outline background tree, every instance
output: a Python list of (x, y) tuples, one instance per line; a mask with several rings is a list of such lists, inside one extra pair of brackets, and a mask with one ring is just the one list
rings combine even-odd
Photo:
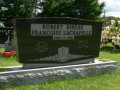
[(102, 12), (104, 5), (104, 3), (98, 3), (98, 0), (43, 0), (45, 1), (41, 3), (41, 7), (43, 7), (42, 12), (43, 13), (39, 13), (38, 16), (51, 17), (72, 17), (84, 19), (91, 19), (93, 20), (98, 19), (98, 18)]
[(71, 17), (85, 19), (93, 20), (98, 19), (98, 18), (102, 12), (104, 5), (104, 3), (99, 4), (98, 1), (99, 0), (0, 0), (0, 21), (3, 22), (4, 22), (5, 26), (12, 26), (12, 19), (19, 18), (25, 18), (32, 17), (36, 16), (36, 12), (40, 11), (42, 13), (38, 13), (37, 16), (48, 17)]
[(0, 0), (0, 18), (1, 16), (0, 21), (4, 22), (5, 26), (13, 26), (12, 19), (19, 18), (21, 18), (25, 17), (23, 18), (30, 17), (34, 16), (36, 5), (37, 0)]
[(41, 2), (41, 7), (43, 7), (41, 11), (43, 12), (41, 13), (39, 13), (38, 16), (49, 17), (55, 17), (55, 16), (59, 17), (63, 17), (70, 16), (71, 13), (72, 15), (72, 13), (71, 9), (73, 8), (71, 8), (73, 4), (73, 0), (43, 0), (45, 1)]

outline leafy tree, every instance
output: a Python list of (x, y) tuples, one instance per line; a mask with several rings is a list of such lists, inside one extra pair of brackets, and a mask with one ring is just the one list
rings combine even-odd
[(1, 16), (0, 21), (1, 21), (5, 23), (5, 26), (12, 26), (12, 20), (16, 18), (23, 18), (24, 16), (24, 18), (28, 17), (32, 17), (34, 15), (33, 12), (34, 12), (37, 0), (0, 0), (0, 18)]
[(39, 13), (38, 16), (52, 17), (58, 16), (56, 17), (59, 17), (68, 16), (73, 13), (69, 12), (71, 11), (71, 8), (73, 4), (73, 0), (44, 0), (46, 1), (42, 2), (41, 7), (43, 7), (42, 12), (43, 13)]
[(38, 16), (51, 17), (72, 17), (84, 19), (98, 19), (98, 18), (102, 12), (104, 5), (104, 3), (98, 3), (98, 0), (43, 0), (45, 1), (41, 3), (41, 7), (43, 7), (42, 12), (43, 13), (39, 13)]
[(36, 15), (36, 12), (41, 11), (41, 13), (38, 13), (37, 16), (48, 17), (72, 17), (84, 19), (97, 19), (102, 12), (103, 6), (104, 8), (104, 3), (99, 4), (98, 1), (99, 0), (42, 0), (42, 3), (41, 0), (0, 0), (0, 21), (4, 22), (5, 26), (12, 26), (12, 20), (16, 18), (25, 18), (32, 17)]

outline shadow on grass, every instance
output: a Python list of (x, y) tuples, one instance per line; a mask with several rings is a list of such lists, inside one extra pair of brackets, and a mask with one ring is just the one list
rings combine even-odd
[(105, 46), (106, 47), (102, 47), (100, 50), (100, 51), (107, 52), (113, 54), (120, 54), (120, 49), (114, 49), (113, 47), (109, 47)]

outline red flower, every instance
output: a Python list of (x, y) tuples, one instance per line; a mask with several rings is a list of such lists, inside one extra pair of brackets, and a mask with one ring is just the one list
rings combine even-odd
[(15, 53), (15, 51), (13, 50), (9, 51), (12, 53)]
[(5, 56), (6, 56), (6, 52), (2, 52), (2, 55)]
[(11, 50), (12, 56), (16, 56), (16, 53), (13, 49), (12, 52)]
[(13, 54), (10, 52), (2, 52), (2, 55), (5, 56), (11, 56)]
[(16, 56), (16, 54), (14, 50), (13, 50), (9, 52), (2, 52), (1, 54), (4, 56)]
[(7, 52), (7, 56), (11, 56), (13, 54), (11, 52)]

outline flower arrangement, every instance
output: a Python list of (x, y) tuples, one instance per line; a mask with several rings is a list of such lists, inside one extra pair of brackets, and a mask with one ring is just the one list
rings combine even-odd
[(12, 56), (16, 56), (16, 54), (14, 50), (9, 51), (11, 52), (1, 52), (2, 56), (7, 56), (8, 57)]

